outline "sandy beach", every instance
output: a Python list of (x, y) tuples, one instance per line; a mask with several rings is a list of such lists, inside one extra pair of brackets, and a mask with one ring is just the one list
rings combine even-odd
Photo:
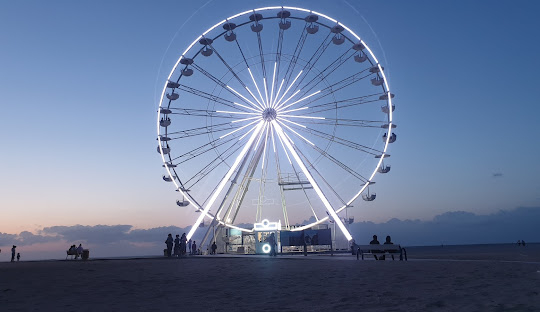
[(501, 250), (502, 254), (482, 252), (472, 253), (470, 248), (448, 246), (443, 248), (425, 247), (410, 248), (408, 262), (392, 261), (357, 260), (353, 255), (295, 256), (283, 256), (275, 258), (260, 256), (193, 256), (180, 259), (152, 258), (76, 261), (43, 261), (0, 264), (0, 305), (3, 311), (76, 311), (117, 310), (154, 311), (158, 310), (207, 311), (459, 311), (540, 311), (540, 258), (537, 248), (517, 249), (509, 245), (508, 252)]

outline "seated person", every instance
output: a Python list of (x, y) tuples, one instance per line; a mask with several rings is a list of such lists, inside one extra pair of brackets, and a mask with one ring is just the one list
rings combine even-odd
[[(377, 238), (377, 235), (373, 235), (373, 239), (370, 243), (370, 245), (380, 245), (380, 244)], [(372, 253), (377, 253), (375, 252), (382, 253), (382, 251), (373, 249), (375, 250), (371, 250), (371, 254)], [(374, 254), (374, 258), (377, 260), (379, 260), (379, 258)], [(382, 261), (384, 256), (384, 254), (381, 258)]]
[(68, 251), (69, 254), (75, 254), (76, 249), (75, 245), (74, 245), (70, 246), (70, 247)]
[[(75, 258), (78, 258), (80, 255), (82, 258), (83, 248), (81, 243), (79, 246), (79, 247), (76, 248), (76, 254)], [(75, 245), (74, 246), (75, 248)]]
[(393, 246), (393, 242), (391, 242), (391, 238), (392, 237), (388, 236), (386, 238), (385, 244), (384, 242), (385, 245), (392, 244)]

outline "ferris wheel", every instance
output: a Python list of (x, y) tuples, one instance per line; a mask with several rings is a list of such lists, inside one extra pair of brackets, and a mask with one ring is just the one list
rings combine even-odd
[[(334, 222), (349, 241), (351, 236), (340, 216), (349, 208), (373, 201), (376, 197), (373, 178), (378, 173), (388, 173), (391, 167), (384, 163), (389, 145), (395, 141), (392, 97), (383, 68), (366, 43), (348, 27), (334, 19), (321, 13), (300, 8), (279, 6), (260, 8), (239, 13), (216, 23), (193, 41), (182, 54), (170, 72), (162, 92), (157, 123), (158, 149), (167, 172), (163, 179), (174, 184), (182, 199), (177, 201), (179, 206), (198, 211), (199, 215), (188, 235), (188, 240), (204, 220), (246, 232), (254, 230), (241, 225), (277, 219), (287, 230), (298, 231), (329, 221)], [(301, 226), (292, 226), (303, 220), (309, 220)]]

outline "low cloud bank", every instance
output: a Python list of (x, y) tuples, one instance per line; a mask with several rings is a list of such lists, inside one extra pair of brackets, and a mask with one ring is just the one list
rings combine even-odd
[[(496, 243), (511, 243), (521, 239), (530, 242), (540, 242), (540, 231), (537, 224), (540, 219), (540, 207), (521, 207), (510, 211), (501, 211), (488, 215), (477, 215), (473, 213), (461, 211), (449, 212), (439, 215), (429, 221), (392, 219), (384, 223), (375, 223), (367, 221), (354, 223), (348, 226), (357, 243), (369, 242), (374, 233), (381, 239), (390, 234), (395, 242), (408, 246), (419, 245)], [(99, 225), (93, 226), (75, 225), (73, 226), (58, 226), (46, 227), (36, 234), (26, 231), (16, 234), (0, 233), (0, 246), (9, 246), (13, 245), (22, 246), (61, 241), (113, 247), (118, 245), (143, 246), (149, 247), (153, 245), (162, 247), (168, 233), (175, 235), (189, 232), (190, 227), (183, 228), (171, 226), (146, 229), (133, 229), (133, 225)], [(196, 233), (194, 240), (200, 241), (208, 228), (200, 228)]]

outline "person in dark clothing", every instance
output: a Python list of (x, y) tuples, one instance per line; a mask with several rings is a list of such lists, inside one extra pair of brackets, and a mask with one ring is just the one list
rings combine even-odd
[(391, 243), (391, 238), (392, 237), (388, 236), (386, 238), (385, 244), (384, 242), (385, 245), (392, 244), (394, 243), (392, 241)]
[(197, 246), (195, 241), (193, 241), (191, 246), (192, 250), (191, 251), (191, 255), (196, 255), (197, 253)]
[(215, 241), (214, 241), (211, 246), (211, 254), (214, 255), (216, 254), (217, 246)]
[[(377, 238), (377, 235), (373, 235), (373, 239), (370, 243), (370, 245), (380, 245), (380, 244)], [(374, 250), (376, 249), (372, 250), (371, 251), (375, 259), (378, 260), (380, 259), (375, 254), (375, 252), (382, 252), (379, 250)], [(381, 258), (381, 260), (385, 259), (384, 258), (383, 259), (384, 255)]]
[(11, 262), (14, 262), (16, 251), (16, 247), (18, 246), (13, 245), (11, 250), (12, 254), (11, 258)]
[(272, 234), (268, 237), (268, 242), (270, 246), (270, 251), (269, 255), (271, 256), (275, 256), (277, 255), (276, 250), (276, 241), (274, 233), (270, 233)]
[(180, 253), (180, 239), (178, 233), (174, 241), (174, 255), (175, 257), (179, 257)]
[(172, 234), (168, 234), (168, 236), (165, 242), (167, 247), (167, 257), (171, 257), (173, 245), (173, 241)]

